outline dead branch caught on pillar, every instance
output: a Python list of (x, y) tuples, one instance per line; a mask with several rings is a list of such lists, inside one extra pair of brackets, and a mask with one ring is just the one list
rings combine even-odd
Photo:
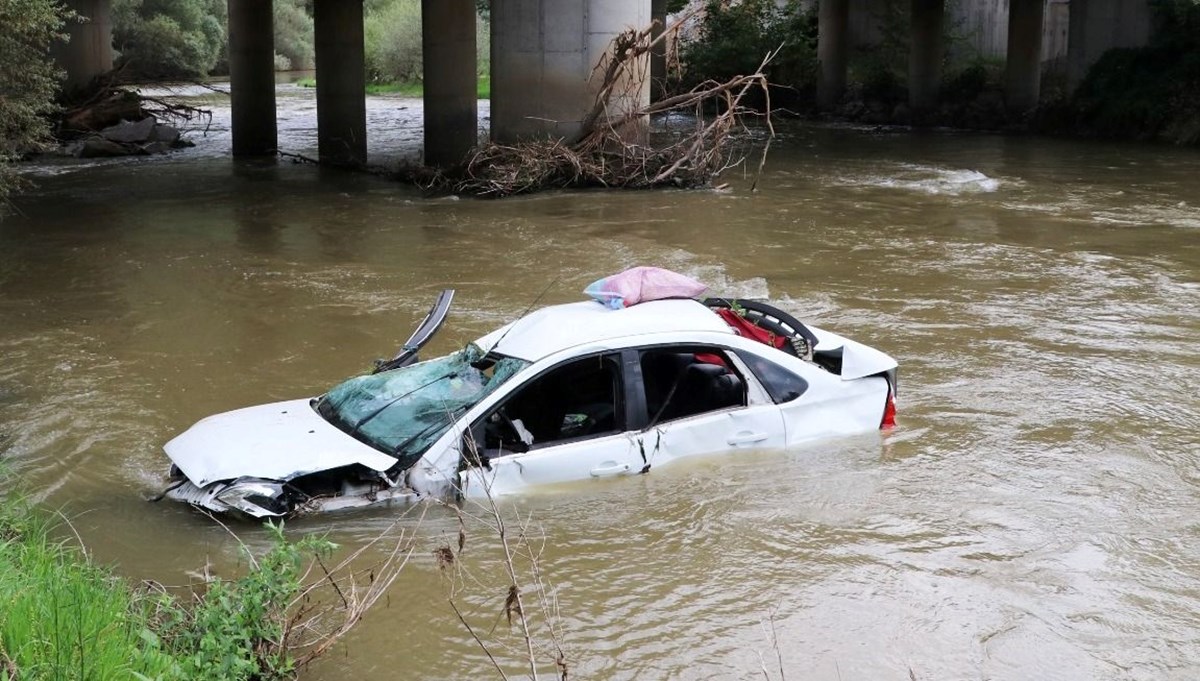
[[(495, 198), (549, 189), (598, 187), (642, 189), (656, 187), (698, 188), (708, 186), (725, 170), (743, 162), (750, 145), (750, 136), (737, 134), (746, 130), (746, 116), (762, 117), (771, 136), (768, 82), (763, 70), (774, 54), (769, 52), (755, 72), (722, 82), (706, 81), (690, 91), (647, 105), (640, 104), (638, 94), (649, 77), (648, 55), (655, 42), (666, 39), (668, 32), (653, 40), (650, 29), (638, 31), (630, 29), (618, 36), (592, 74), (601, 80), (595, 101), (574, 138), (531, 140), (510, 144), (488, 143), (476, 148), (460, 166), (438, 172), (408, 172), (406, 178), (429, 188), (459, 194)], [(647, 135), (651, 116), (677, 116), (693, 122), (687, 127)], [(766, 111), (757, 111), (743, 105), (745, 94), (760, 87), (768, 104)]]

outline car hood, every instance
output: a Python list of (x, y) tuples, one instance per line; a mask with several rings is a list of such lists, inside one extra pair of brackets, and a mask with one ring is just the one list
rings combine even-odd
[(380, 471), (385, 470), (396, 463), (396, 459), (356, 440), (323, 419), (311, 407), (307, 398), (250, 407), (211, 416), (200, 421), (165, 445), (164, 450), (173, 463), (199, 488), (216, 481), (247, 477), (287, 480), (306, 474), (356, 464)]

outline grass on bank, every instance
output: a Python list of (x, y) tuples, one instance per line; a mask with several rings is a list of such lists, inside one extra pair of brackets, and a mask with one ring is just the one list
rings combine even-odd
[(209, 679), (259, 681), (293, 678), (296, 672), (286, 628), (291, 628), (288, 608), (301, 590), (304, 560), (314, 555), (328, 555), (333, 544), (310, 537), (293, 543), (285, 540), (281, 527), (268, 525), (275, 541), (272, 549), (252, 563), (245, 576), (235, 580), (213, 580), (177, 596), (162, 588), (135, 588), (94, 563), (79, 549), (53, 537), (53, 523), (23, 503), (0, 501), (0, 681), (16, 679), (113, 679), (162, 680)]
[(164, 649), (151, 627), (150, 603), (104, 569), (97, 567), (78, 551), (50, 537), (50, 524), (24, 507), (10, 503), (0, 510), (0, 679), (43, 679), (179, 678), (177, 661)]
[[(423, 83), (418, 81), (398, 83), (386, 83), (382, 84), (372, 83), (367, 84), (365, 92), (373, 95), (384, 94), (397, 94), (410, 97), (423, 97)], [(477, 98), (482, 99), (490, 99), (490, 76), (484, 75), (478, 77), (477, 86)], [(311, 88), (316, 87), (316, 78), (309, 77), (296, 80), (295, 84), (300, 87)]]

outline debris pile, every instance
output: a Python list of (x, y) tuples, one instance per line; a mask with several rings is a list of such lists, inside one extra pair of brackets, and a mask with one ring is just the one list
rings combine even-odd
[[(438, 171), (412, 169), (401, 173), (403, 178), (435, 190), (482, 197), (499, 197), (557, 188), (610, 187), (637, 188), (666, 187), (694, 188), (707, 186), (726, 169), (741, 164), (754, 140), (743, 133), (747, 116), (763, 117), (767, 133), (771, 135), (768, 83), (763, 70), (774, 54), (769, 54), (754, 73), (722, 82), (708, 81), (685, 93), (622, 112), (622, 104), (636, 100), (648, 76), (645, 57), (664, 34), (652, 39), (652, 29), (628, 30), (615, 38), (607, 55), (593, 73), (602, 79), (593, 108), (583, 120), (580, 132), (572, 139), (531, 140), (512, 144), (487, 143), (475, 149), (460, 166)], [(694, 124), (688, 129), (676, 132), (667, 143), (652, 144), (646, 130), (650, 117), (684, 113)], [(750, 90), (761, 90), (768, 103), (765, 113), (742, 105), (741, 101)], [(769, 141), (762, 150), (764, 160)]]
[(67, 108), (62, 117), (56, 131), (56, 136), (64, 145), (64, 152), (77, 157), (92, 158), (164, 153), (172, 149), (194, 146), (192, 142), (182, 138), (178, 127), (160, 121), (188, 121), (200, 116), (212, 116), (208, 112), (147, 97), (132, 91), (119, 88), (104, 88), (85, 101)]

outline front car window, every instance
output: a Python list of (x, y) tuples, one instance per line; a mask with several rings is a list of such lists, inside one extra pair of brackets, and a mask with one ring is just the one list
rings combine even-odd
[(484, 449), (520, 452), (562, 442), (603, 436), (624, 430), (624, 404), (619, 355), (601, 355), (576, 360), (554, 368), (535, 378), (519, 388), (475, 428), (477, 440), (481, 436)]
[(397, 457), (404, 466), (413, 464), (429, 445), (438, 439), (464, 411), (477, 403), (528, 365), (528, 361), (507, 357), (485, 356), (476, 345), (470, 344), (462, 350), (444, 357), (389, 371), (352, 378), (330, 390), (317, 404), (318, 413), (336, 426), (373, 447)]

